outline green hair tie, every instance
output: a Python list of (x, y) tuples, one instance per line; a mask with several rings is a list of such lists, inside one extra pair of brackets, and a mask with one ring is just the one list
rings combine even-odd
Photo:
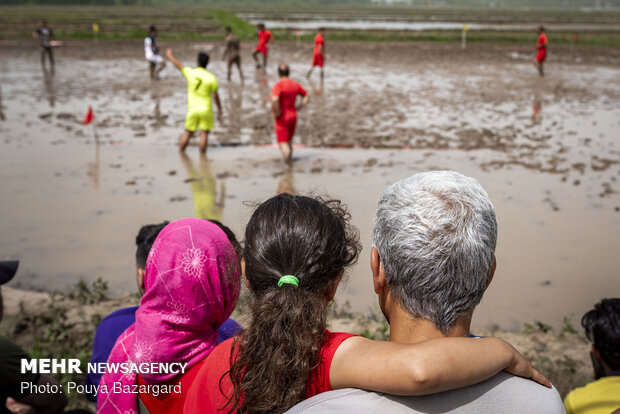
[(298, 287), (299, 285), (299, 279), (292, 275), (285, 275), (280, 278), (278, 282), (278, 287), (280, 287), (284, 284), (290, 284), (294, 285)]

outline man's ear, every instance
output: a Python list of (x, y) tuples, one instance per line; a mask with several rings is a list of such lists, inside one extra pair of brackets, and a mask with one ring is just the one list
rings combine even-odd
[(375, 293), (380, 294), (386, 286), (386, 278), (382, 262), (377, 249), (374, 246), (371, 250), (370, 259), (370, 265), (373, 277), (373, 282)]
[(490, 272), (486, 288), (490, 285), (493, 279), (497, 264), (496, 262), (496, 258), (494, 255), (493, 260), (493, 261)]
[(144, 287), (145, 285), (145, 269), (141, 268), (137, 268), (137, 282), (140, 293), (144, 293), (145, 289)]

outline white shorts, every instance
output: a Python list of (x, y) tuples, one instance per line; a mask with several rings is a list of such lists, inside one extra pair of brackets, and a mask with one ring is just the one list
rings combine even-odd
[(155, 64), (160, 64), (163, 62), (163, 58), (160, 55), (156, 54), (151, 54), (150, 56), (146, 56), (147, 61), (148, 61)]

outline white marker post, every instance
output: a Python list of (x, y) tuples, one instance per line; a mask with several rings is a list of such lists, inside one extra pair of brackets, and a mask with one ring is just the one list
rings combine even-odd
[(301, 30), (297, 29), (296, 32), (296, 46), (298, 47), (300, 46), (300, 42)]
[(467, 31), (469, 30), (467, 24), (463, 25), (462, 33), (461, 44), (462, 49), (466, 49), (466, 45)]

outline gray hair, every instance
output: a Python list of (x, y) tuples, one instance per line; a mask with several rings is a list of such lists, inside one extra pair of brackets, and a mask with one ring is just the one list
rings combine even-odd
[(497, 223), (494, 208), (486, 192), (477, 181), (454, 171), (434, 171), (415, 174), (388, 187), (379, 199), (372, 235), (373, 246), (377, 248), (391, 293), (411, 315), (430, 320), (446, 335), (450, 333), (461, 315), (474, 309), (480, 301), (487, 286), (493, 262), (497, 236)]

